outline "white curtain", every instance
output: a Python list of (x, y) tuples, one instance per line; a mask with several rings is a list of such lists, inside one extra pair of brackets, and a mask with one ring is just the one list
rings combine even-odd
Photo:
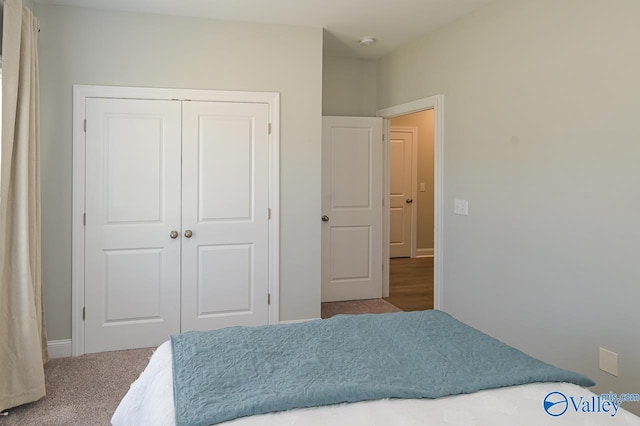
[(39, 23), (30, 10), (22, 7), (22, 0), (4, 0), (2, 55), (2, 138), (0, 163), (0, 411), (39, 399), (45, 395), (44, 369), (43, 365), (47, 359), (41, 272), (41, 236), (39, 145), (39, 80), (37, 46)]

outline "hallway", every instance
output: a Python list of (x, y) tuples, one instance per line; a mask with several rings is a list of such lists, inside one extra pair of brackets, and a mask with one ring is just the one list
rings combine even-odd
[(433, 269), (434, 257), (423, 257), (421, 258), (394, 258), (390, 259), (390, 295), (385, 300), (404, 311), (411, 311), (433, 309)]

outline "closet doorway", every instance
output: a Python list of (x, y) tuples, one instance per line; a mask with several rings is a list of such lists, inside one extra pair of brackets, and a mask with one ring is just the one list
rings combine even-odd
[(276, 261), (277, 245), (277, 166), (277, 140), (272, 123), (277, 122), (277, 94), (113, 88), (78, 86), (76, 90), (76, 121), (81, 120), (82, 135), (74, 134), (74, 171), (84, 170), (83, 176), (74, 178), (74, 217), (83, 216), (74, 236), (74, 309), (82, 303), (82, 318), (74, 311), (74, 354), (159, 345), (172, 334), (192, 330), (205, 330), (237, 325), (261, 325), (277, 321)]

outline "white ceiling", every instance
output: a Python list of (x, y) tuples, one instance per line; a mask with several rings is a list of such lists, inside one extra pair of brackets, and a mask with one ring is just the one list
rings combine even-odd
[[(492, 0), (178, 0), (35, 0), (36, 3), (76, 6), (93, 8), (183, 16), (206, 17), (214, 19), (318, 27), (325, 29), (325, 54), (333, 56), (346, 56), (366, 58), (378, 58), (394, 50), (406, 42), (428, 33), (490, 2)], [(379, 41), (368, 47), (361, 47), (357, 41), (361, 36), (375, 36)]]

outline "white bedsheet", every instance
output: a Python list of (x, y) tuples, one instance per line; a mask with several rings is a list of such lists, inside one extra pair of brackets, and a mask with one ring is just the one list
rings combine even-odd
[[(614, 417), (609, 413), (589, 413), (577, 412), (571, 407), (560, 417), (551, 417), (543, 409), (543, 401), (546, 395), (555, 391), (579, 400), (581, 396), (590, 401), (594, 394), (585, 388), (565, 383), (537, 383), (483, 391), (472, 394), (459, 395), (436, 399), (408, 400), (395, 399), (363, 402), (293, 410), (241, 418), (224, 423), (225, 426), (278, 426), (289, 425), (324, 426), (357, 425), (378, 426), (401, 425), (405, 426), (420, 425), (464, 426), (483, 425), (501, 426), (506, 425), (538, 426), (547, 424), (560, 425), (631, 425), (640, 426), (640, 418), (620, 408)], [(112, 425), (117, 426), (175, 426), (171, 349), (170, 342), (166, 342), (157, 349), (143, 373), (132, 385), (112, 417)]]

